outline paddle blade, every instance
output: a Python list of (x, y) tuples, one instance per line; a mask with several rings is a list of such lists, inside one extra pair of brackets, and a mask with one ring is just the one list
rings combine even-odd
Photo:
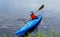
[(42, 10), (44, 7), (44, 5), (40, 6), (41, 7), (37, 10)]

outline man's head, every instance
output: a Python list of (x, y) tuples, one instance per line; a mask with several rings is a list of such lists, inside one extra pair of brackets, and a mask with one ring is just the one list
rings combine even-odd
[(33, 14), (34, 13), (33, 10), (30, 10), (30, 13)]

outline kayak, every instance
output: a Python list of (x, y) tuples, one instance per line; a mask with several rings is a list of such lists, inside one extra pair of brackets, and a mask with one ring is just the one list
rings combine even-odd
[(28, 21), (25, 25), (26, 26), (24, 26), (14, 33), (18, 36), (22, 36), (23, 35), (31, 29), (35, 28), (35, 26), (36, 26), (41, 22), (42, 18), (43, 12), (40, 12), (36, 19)]

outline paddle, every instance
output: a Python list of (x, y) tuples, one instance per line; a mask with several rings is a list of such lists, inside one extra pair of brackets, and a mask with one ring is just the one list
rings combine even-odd
[(42, 6), (37, 10), (42, 10), (44, 7), (44, 5), (40, 5)]
[[(38, 11), (43, 9), (44, 8), (44, 4), (40, 6), (40, 7), (36, 12), (37, 14)], [(27, 19), (19, 19), (16, 21), (25, 21)]]
[(38, 11), (43, 9), (44, 8), (44, 4), (40, 6), (40, 8), (35, 12), (39, 12)]

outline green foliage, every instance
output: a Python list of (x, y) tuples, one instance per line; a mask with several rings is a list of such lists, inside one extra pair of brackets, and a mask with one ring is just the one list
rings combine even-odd
[(16, 37), (18, 37), (17, 35)]
[[(36, 36), (37, 37), (56, 37), (56, 31), (52, 29), (50, 30), (46, 33), (42, 34), (39, 30)], [(31, 37), (32, 36), (28, 31), (28, 36), (23, 36), (26, 37)], [(4, 33), (3, 37), (7, 37), (6, 33), (5, 35)], [(18, 37), (17, 35), (16, 37)], [(60, 36), (60, 35), (59, 34), (59, 36)]]
[(6, 33), (5, 35), (4, 33), (3, 37), (7, 37)]
[(28, 31), (28, 36), (26, 37), (31, 37), (31, 33), (30, 35)]
[(41, 33), (42, 32), (38, 31), (37, 37), (42, 37)]

